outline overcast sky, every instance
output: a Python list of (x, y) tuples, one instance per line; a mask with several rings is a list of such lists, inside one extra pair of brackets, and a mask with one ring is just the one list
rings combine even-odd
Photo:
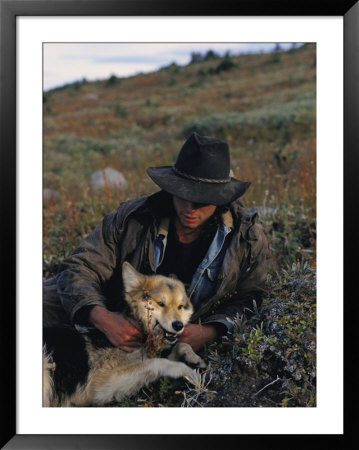
[[(211, 49), (222, 55), (229, 51), (233, 56), (242, 53), (265, 51), (270, 51), (277, 45), (273, 43), (203, 43), (197, 44), (191, 43), (72, 43), (44, 43), (43, 72), (43, 86), (46, 90), (85, 78), (90, 81), (108, 78), (112, 75), (123, 77), (133, 75), (140, 72), (151, 72), (175, 62), (181, 66), (189, 63), (193, 52), (204, 54)], [(279, 43), (283, 49), (291, 47), (293, 43)]]

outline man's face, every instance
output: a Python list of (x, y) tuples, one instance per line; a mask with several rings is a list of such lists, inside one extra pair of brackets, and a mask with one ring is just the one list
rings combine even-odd
[(195, 203), (173, 196), (173, 202), (177, 216), (182, 226), (186, 228), (195, 229), (203, 225), (206, 220), (212, 216), (216, 209), (215, 205), (204, 204), (200, 203)]

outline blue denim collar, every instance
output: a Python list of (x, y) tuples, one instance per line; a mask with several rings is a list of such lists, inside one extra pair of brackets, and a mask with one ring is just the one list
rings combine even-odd
[[(210, 268), (214, 263), (220, 259), (223, 259), (223, 254), (226, 248), (225, 244), (226, 238), (233, 228), (233, 221), (232, 214), (228, 211), (222, 215), (223, 222), (219, 224), (215, 235), (202, 262), (198, 267), (193, 277), (187, 293), (193, 304), (197, 304), (201, 300), (201, 291), (206, 292), (210, 289), (209, 282), (203, 276), (208, 268)], [(170, 218), (166, 216), (160, 223), (154, 247), (154, 259), (156, 271), (162, 261), (166, 247)], [(196, 288), (201, 287), (201, 289)]]
[(187, 293), (192, 302), (192, 303), (196, 304), (200, 297), (200, 292), (195, 290), (199, 285), (206, 270), (211, 267), (211, 266), (221, 253), (227, 236), (232, 230), (232, 228), (222, 223), (218, 226), (216, 233), (208, 250), (203, 260), (197, 269), (193, 277)]

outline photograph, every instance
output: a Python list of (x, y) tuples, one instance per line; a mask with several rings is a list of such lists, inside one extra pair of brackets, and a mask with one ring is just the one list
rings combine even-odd
[[(269, 11), (266, 4), (199, 8), (175, 2), (169, 9), (160, 3), (96, 1), (82, 2), (0, 0), (1, 96), (1, 180), (7, 220), (2, 221), (5, 236), (1, 247), (9, 259), (1, 274), (8, 293), (4, 298), (3, 359), (5, 421), (1, 429), (1, 448), (97, 448), (160, 449), (202, 445), (212, 446), (270, 441), (287, 446), (294, 439), (344, 441), (344, 321), (353, 321), (354, 315), (344, 298), (353, 280), (342, 266), (355, 250), (343, 234), (355, 235), (349, 205), (356, 180), (358, 127), (358, 55), (357, 48), (359, 9), (355, 0), (327, 6), (306, 4), (290, 7), (281, 2)], [(353, 419), (346, 418), (345, 435), (351, 432)]]
[(43, 43), (43, 236), (44, 406), (231, 407), (316, 407), (316, 43), (277, 43), (191, 44)]

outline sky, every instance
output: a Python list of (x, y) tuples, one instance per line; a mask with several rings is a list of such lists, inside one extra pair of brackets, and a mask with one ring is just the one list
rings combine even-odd
[[(91, 81), (107, 79), (112, 75), (119, 77), (125, 77), (137, 74), (141, 72), (145, 73), (155, 71), (174, 62), (181, 66), (190, 63), (192, 53), (197, 52), (204, 54), (209, 50), (213, 50), (220, 55), (224, 55), (228, 50), (232, 56), (251, 52), (270, 51), (274, 49), (276, 43), (161, 43), (43, 43), (43, 87), (45, 91), (69, 83), (85, 79)], [(291, 47), (293, 43), (280, 43), (281, 48), (285, 49)]]

